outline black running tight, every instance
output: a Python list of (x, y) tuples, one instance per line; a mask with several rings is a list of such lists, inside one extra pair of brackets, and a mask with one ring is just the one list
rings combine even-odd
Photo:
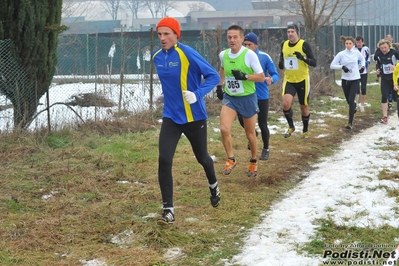
[(198, 162), (202, 165), (207, 177), (209, 184), (214, 184), (217, 180), (214, 167), (214, 163), (207, 150), (207, 120), (202, 120), (181, 125), (174, 123), (171, 119), (163, 118), (159, 139), (159, 155), (158, 178), (160, 186), (163, 204), (163, 208), (173, 207), (173, 188), (172, 165), (174, 155), (180, 138), (184, 134), (190, 142), (195, 156)]
[[(270, 132), (268, 126), (268, 119), (269, 103), (269, 99), (265, 99), (263, 100), (258, 100), (259, 113), (258, 114), (258, 125), (261, 131), (261, 133), (263, 144), (263, 148), (268, 150), (269, 146)], [(243, 117), (239, 114), (238, 115), (239, 122), (242, 127), (244, 127)]]
[(349, 106), (349, 120), (348, 122), (352, 124), (353, 122), (354, 114), (356, 109), (356, 105), (355, 98), (357, 93), (359, 89), (359, 80), (345, 80), (341, 79), (343, 91), (344, 92), (345, 98)]

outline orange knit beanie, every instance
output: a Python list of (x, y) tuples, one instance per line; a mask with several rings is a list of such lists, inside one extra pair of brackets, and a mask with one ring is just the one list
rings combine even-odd
[(161, 19), (156, 26), (156, 31), (158, 28), (159, 27), (168, 27), (173, 30), (176, 34), (179, 39), (180, 37), (180, 23), (174, 18), (170, 17), (166, 17), (162, 19)]

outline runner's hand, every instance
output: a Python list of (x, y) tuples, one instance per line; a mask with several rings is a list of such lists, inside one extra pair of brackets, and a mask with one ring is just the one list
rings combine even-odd
[(239, 70), (232, 70), (231, 72), (237, 81), (238, 80), (247, 80), (247, 74), (242, 72)]
[(363, 73), (365, 69), (365, 67), (363, 67), (358, 71), (361, 73)]
[(221, 85), (217, 85), (217, 87), (216, 91), (218, 99), (223, 100), (223, 93), (224, 95), (223, 86)]
[(342, 66), (342, 70), (346, 73), (350, 72), (349, 71), (349, 70), (346, 66)]
[(302, 54), (298, 51), (294, 52), (295, 56), (296, 54), (297, 59), (302, 60), (304, 60), (304, 58)]
[(193, 92), (189, 91), (183, 91), (183, 93), (184, 97), (189, 104), (193, 104), (193, 103), (197, 102), (197, 100), (196, 96)]
[(164, 103), (164, 95), (162, 94), (160, 95), (155, 97), (154, 101), (156, 104), (160, 104)]

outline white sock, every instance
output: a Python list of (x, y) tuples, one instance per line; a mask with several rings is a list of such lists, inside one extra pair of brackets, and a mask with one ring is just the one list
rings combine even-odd
[(209, 184), (209, 186), (212, 190), (213, 189), (219, 184), (216, 182), (213, 184)]
[(164, 208), (164, 210), (169, 210), (173, 213), (171, 214), (174, 214), (174, 208), (172, 207), (167, 207), (169, 208)]

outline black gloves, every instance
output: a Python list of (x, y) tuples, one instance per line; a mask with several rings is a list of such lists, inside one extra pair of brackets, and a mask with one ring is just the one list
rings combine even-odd
[(284, 62), (283, 61), (279, 61), (278, 65), (279, 69), (284, 69)]
[(223, 89), (223, 85), (217, 85), (216, 94), (217, 94), (217, 98), (221, 100), (223, 100), (223, 96), (224, 92)]
[(247, 80), (248, 77), (246, 73), (244, 73), (239, 70), (232, 70), (231, 72), (237, 81), (238, 80)]
[(296, 54), (297, 59), (302, 60), (304, 60), (304, 56), (298, 51), (294, 52), (295, 56)]
[(349, 70), (346, 66), (342, 66), (342, 70), (346, 73), (350, 72), (349, 71)]
[(365, 67), (363, 67), (358, 71), (361, 73), (363, 73), (365, 69)]

